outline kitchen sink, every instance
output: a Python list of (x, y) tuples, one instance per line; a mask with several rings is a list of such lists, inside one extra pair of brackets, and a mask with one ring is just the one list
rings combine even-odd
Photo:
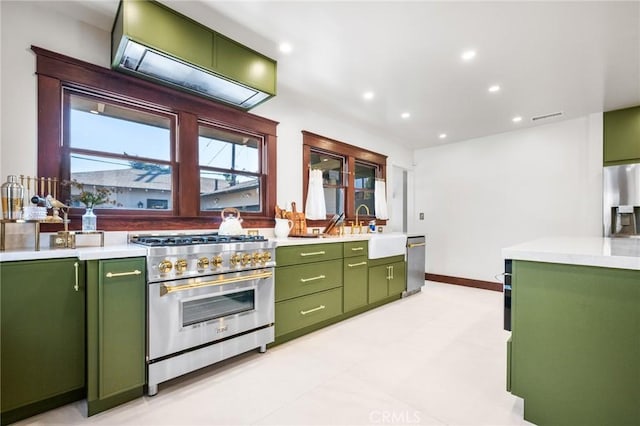
[(379, 234), (371, 234), (368, 245), (368, 259), (374, 259), (400, 255), (405, 255), (406, 249), (406, 242), (407, 238), (406, 234), (400, 233), (383, 233)]

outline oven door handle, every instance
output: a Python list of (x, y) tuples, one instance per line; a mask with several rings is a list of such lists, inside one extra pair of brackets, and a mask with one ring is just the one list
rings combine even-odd
[(230, 278), (223, 278), (216, 280), (177, 286), (169, 286), (162, 284), (160, 288), (160, 295), (163, 296), (170, 293), (175, 292), (206, 287), (215, 286), (252, 280), (272, 277), (272, 272), (263, 272), (250, 275), (246, 275)]

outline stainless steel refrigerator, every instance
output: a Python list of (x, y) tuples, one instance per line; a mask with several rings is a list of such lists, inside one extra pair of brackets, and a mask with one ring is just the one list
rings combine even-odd
[(605, 237), (640, 237), (640, 164), (626, 164), (628, 165), (605, 166), (603, 176), (603, 221)]

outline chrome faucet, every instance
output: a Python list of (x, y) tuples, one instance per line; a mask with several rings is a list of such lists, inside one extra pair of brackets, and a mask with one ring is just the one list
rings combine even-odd
[(367, 205), (363, 204), (362, 204), (358, 206), (356, 210), (356, 221), (355, 226), (358, 227), (359, 231), (359, 233), (363, 233), (360, 231), (362, 230), (361, 225), (358, 219), (358, 216), (360, 208), (363, 207), (365, 208), (367, 216), (371, 215)]

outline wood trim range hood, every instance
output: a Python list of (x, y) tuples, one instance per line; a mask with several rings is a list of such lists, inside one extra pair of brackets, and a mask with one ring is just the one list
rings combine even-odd
[(154, 1), (121, 0), (112, 31), (111, 64), (113, 69), (213, 99), (243, 110), (248, 110), (276, 95), (276, 61), (230, 39)]

